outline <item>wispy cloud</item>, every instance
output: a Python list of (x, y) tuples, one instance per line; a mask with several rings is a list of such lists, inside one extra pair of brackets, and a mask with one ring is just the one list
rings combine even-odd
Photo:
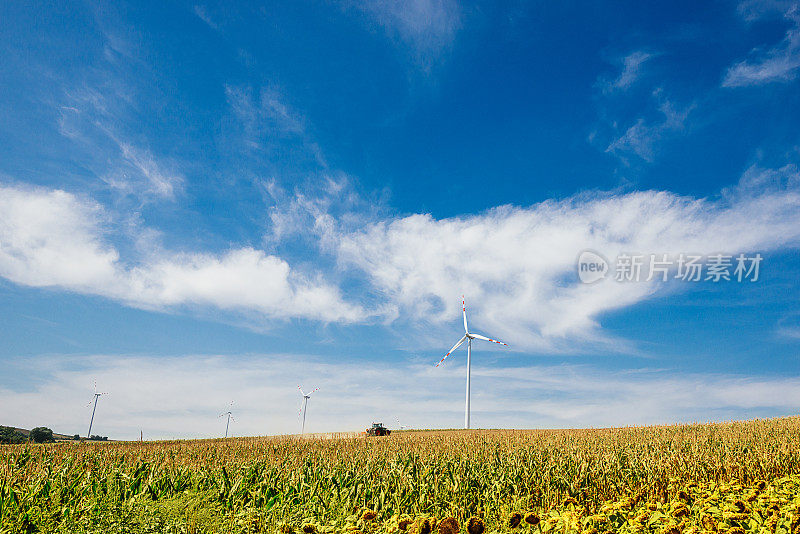
[[(107, 394), (99, 402), (93, 432), (119, 439), (138, 439), (140, 428), (146, 439), (185, 437), (218, 437), (224, 433), (224, 421), (217, 416), (234, 401), (233, 436), (298, 433), (300, 397), (295, 385), (321, 388), (308, 404), (307, 432), (359, 431), (377, 419), (396, 429), (397, 423), (414, 428), (460, 427), (463, 415), (464, 355), (437, 369), (429, 362), (371, 362), (369, 366), (298, 354), (255, 354), (249, 355), (161, 357), (133, 356), (54, 356), (11, 360), (5, 363), (24, 376), (38, 376), (36, 382), (8, 383), (0, 379), (0, 417), (7, 424), (25, 427), (45, 425), (64, 433), (85, 433), (91, 411), (87, 406), (94, 379)], [(495, 428), (589, 427), (717, 420), (792, 414), (800, 407), (800, 382), (797, 378), (747, 377), (724, 374), (688, 374), (666, 370), (609, 372), (586, 366), (507, 366), (478, 352), (472, 370), (472, 419), (474, 427)]]
[(800, 340), (800, 316), (795, 313), (790, 313), (783, 317), (778, 323), (776, 329), (776, 333), (783, 338), (796, 339)]
[(213, 19), (209, 13), (207, 8), (202, 5), (193, 5), (193, 11), (198, 18), (199, 18), (211, 28), (215, 30), (219, 30), (219, 26)]
[[(658, 54), (640, 49), (632, 52), (618, 60), (621, 65), (620, 74), (612, 80), (600, 76), (594, 85), (598, 91), (597, 100), (602, 119), (588, 136), (588, 142), (604, 148), (605, 152), (616, 156), (626, 166), (633, 163), (632, 157), (647, 162), (652, 162), (656, 159), (661, 144), (679, 132), (684, 131), (686, 122), (695, 105), (680, 106), (667, 96), (667, 92), (660, 85), (650, 89), (650, 98), (642, 102), (638, 99), (631, 99), (626, 92), (641, 78), (642, 66)], [(615, 117), (624, 112), (626, 118), (621, 120)], [(630, 124), (624, 130), (620, 130), (620, 124)], [(637, 107), (629, 110), (633, 101)], [(631, 117), (635, 117), (631, 124)]]
[(389, 0), (377, 0), (370, 2), (345, 2), (345, 5), (359, 9), (368, 15), (371, 22), (384, 30), (387, 34), (410, 52), (413, 59), (423, 70), (428, 70), (439, 61), (442, 55), (451, 48), (462, 23), (462, 10), (456, 0), (414, 0), (400, 3)]
[(385, 191), (366, 197), (357, 191), (351, 177), (344, 173), (327, 172), (314, 175), (313, 183), (305, 183), (288, 191), (280, 186), (274, 179), (261, 182), (272, 204), (269, 210), (270, 225), (264, 239), (270, 245), (298, 237), (308, 238), (318, 242), (324, 251), (335, 250), (338, 237), (343, 232), (358, 229), (375, 220), (387, 211), (384, 195)]
[(120, 196), (133, 198), (137, 204), (161, 201), (173, 201), (182, 193), (185, 182), (180, 162), (150, 150), (151, 143), (139, 131), (135, 132), (129, 127), (131, 118), (140, 116), (139, 88), (119, 72), (147, 72), (147, 67), (141, 65), (132, 48), (124, 40), (116, 39), (121, 43), (115, 46), (126, 48), (126, 56), (106, 61), (97, 73), (91, 73), (97, 80), (80, 82), (68, 81), (56, 99), (62, 102), (58, 107), (58, 132), (72, 142), (76, 158), (103, 183)]
[[(121, 195), (135, 197), (139, 202), (162, 201), (174, 201), (183, 189), (185, 178), (179, 171), (175, 170), (175, 164), (156, 157), (150, 150), (137, 146), (117, 133), (112, 125), (114, 120), (106, 116), (105, 99), (96, 93), (87, 93), (82, 101), (83, 105), (88, 105), (91, 109), (82, 109), (72, 106), (62, 106), (59, 111), (59, 132), (87, 153), (87, 163), (107, 186)], [(91, 102), (84, 99), (91, 97)]]
[[(666, 135), (683, 129), (686, 120), (693, 106), (681, 109), (675, 106), (670, 100), (664, 99), (659, 106), (659, 110), (663, 116), (662, 121), (650, 123), (643, 118), (639, 118), (635, 123), (626, 130), (624, 134), (611, 142), (605, 151), (623, 157), (629, 154), (634, 154), (645, 161), (652, 162), (656, 154), (656, 146)], [(657, 91), (655, 95), (659, 95), (661, 91)]]
[(305, 132), (305, 120), (303, 115), (290, 107), (281, 93), (273, 87), (264, 87), (257, 91), (249, 87), (239, 87), (228, 85), (225, 89), (227, 101), (235, 115), (242, 123), (252, 142), (258, 138), (265, 135), (279, 136), (284, 135), (299, 135)]
[(232, 135), (237, 138), (236, 143), (245, 147), (250, 156), (259, 157), (266, 154), (269, 167), (273, 169), (277, 166), (294, 173), (303, 168), (307, 172), (328, 167), (322, 150), (314, 139), (308, 119), (290, 103), (284, 92), (273, 86), (267, 86), (256, 89), (248, 86), (240, 87), (226, 84), (225, 91), (227, 101), (233, 121)]
[(140, 196), (154, 197), (162, 199), (174, 200), (176, 194), (182, 187), (184, 180), (182, 176), (165, 170), (161, 163), (157, 162), (150, 151), (140, 149), (126, 142), (120, 142), (119, 145), (123, 160), (127, 165), (117, 168), (105, 177), (106, 181), (112, 187), (126, 193), (134, 193)]
[(599, 83), (602, 88), (604, 93), (611, 93), (618, 90), (625, 90), (632, 86), (640, 76), (642, 65), (647, 61), (653, 57), (653, 54), (640, 50), (631, 53), (621, 59), (622, 69), (618, 77), (613, 80), (601, 80)]
[(788, 11), (797, 3), (796, 0), (742, 0), (737, 7), (737, 13), (749, 23), (764, 17), (777, 14), (782, 15)]
[(784, 15), (792, 24), (781, 43), (765, 52), (759, 49), (753, 49), (750, 54), (750, 58), (739, 62), (729, 68), (722, 82), (722, 87), (739, 87), (757, 85), (774, 82), (786, 82), (795, 79), (800, 63), (800, 9), (795, 3)]

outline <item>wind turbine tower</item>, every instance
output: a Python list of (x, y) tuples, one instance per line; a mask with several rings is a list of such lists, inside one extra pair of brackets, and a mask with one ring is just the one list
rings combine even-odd
[(95, 414), (98, 400), (100, 396), (109, 394), (106, 392), (97, 392), (97, 387), (95, 381), (94, 392), (94, 396), (93, 400), (87, 406), (87, 407), (93, 403), (93, 408), (88, 431), (87, 435), (87, 439), (91, 438), (91, 432), (93, 424), (93, 421)]
[(306, 417), (306, 413), (307, 403), (310, 398), (312, 393), (316, 392), (319, 388), (314, 389), (308, 393), (305, 393), (302, 388), (298, 384), (298, 389), (299, 389), (303, 398), (302, 404), (299, 415), (302, 414), (301, 434), (304, 434), (304, 429)]
[[(227, 416), (226, 428), (225, 433), (225, 438), (229, 437), (228, 436), (229, 426), (231, 419), (235, 422), (235, 418), (233, 418), (232, 413), (230, 409), (226, 412), (222, 413), (219, 417), (223, 417)], [(231, 401), (230, 406), (234, 405), (233, 404), (233, 401)]]
[(466, 386), (465, 416), (464, 429), (470, 429), (470, 386), (471, 364), (471, 344), (473, 339), (478, 339), (508, 346), (507, 344), (484, 336), (479, 334), (469, 332), (468, 327), (464, 297), (462, 295), (462, 302), (463, 322), (465, 330), (465, 334), (436, 365), (436, 368), (443, 363), (446, 358), (466, 341), (468, 342), (467, 351)]

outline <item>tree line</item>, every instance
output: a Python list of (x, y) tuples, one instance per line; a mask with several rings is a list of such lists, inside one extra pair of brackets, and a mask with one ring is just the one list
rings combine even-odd
[[(38, 427), (31, 429), (28, 435), (13, 427), (0, 426), (0, 444), (18, 444), (31, 441), (35, 443), (53, 443), (55, 440), (52, 430), (46, 427)], [(109, 437), (105, 436), (93, 435), (87, 439), (94, 441), (107, 441)], [(82, 440), (78, 434), (74, 434), (71, 439), (77, 441)]]

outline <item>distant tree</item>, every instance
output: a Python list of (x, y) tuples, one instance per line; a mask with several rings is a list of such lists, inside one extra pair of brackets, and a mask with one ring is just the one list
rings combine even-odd
[(24, 434), (18, 431), (13, 427), (0, 426), (0, 444), (16, 444), (25, 442), (27, 439)]
[(10, 427), (0, 426), (0, 443), (10, 443), (13, 436), (15, 432), (15, 429)]
[(105, 436), (93, 435), (88, 439), (95, 441), (107, 441), (109, 437)]
[(54, 442), (53, 434), (52, 430), (46, 427), (35, 427), (30, 432), (30, 439), (37, 443), (47, 443)]
[(80, 435), (76, 434), (72, 436), (72, 439), (78, 441), (76, 440), (80, 440)]

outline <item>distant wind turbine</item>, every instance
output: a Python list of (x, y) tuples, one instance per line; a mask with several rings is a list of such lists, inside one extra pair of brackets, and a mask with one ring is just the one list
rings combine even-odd
[(98, 400), (100, 396), (109, 394), (107, 392), (103, 392), (97, 393), (97, 385), (95, 380), (94, 388), (93, 401), (90, 401), (87, 407), (94, 404), (88, 432), (87, 438), (91, 438), (91, 432), (93, 424), (93, 421), (95, 414)]
[(302, 435), (304, 433), (304, 429), (306, 417), (306, 411), (308, 399), (310, 399), (311, 394), (320, 389), (318, 388), (314, 389), (308, 393), (305, 393), (302, 388), (298, 384), (298, 389), (299, 389), (303, 397), (302, 405), (300, 411), (298, 415), (302, 414), (302, 418), (301, 433)]
[[(227, 416), (227, 420), (225, 434), (225, 438), (229, 437), (228, 436), (229, 424), (232, 419), (235, 423), (235, 418), (233, 418), (232, 413), (230, 409), (226, 412), (221, 413), (218, 417), (223, 417)], [(235, 401), (231, 401), (230, 406), (232, 407)]]
[(465, 334), (436, 365), (436, 367), (442, 364), (447, 357), (466, 341), (468, 342), (467, 353), (466, 388), (465, 418), (464, 429), (470, 429), (470, 384), (471, 362), (471, 343), (473, 339), (478, 339), (488, 341), (507, 346), (507, 344), (475, 333), (470, 333), (468, 329), (464, 296), (462, 294), (462, 302), (463, 322), (465, 330)]

